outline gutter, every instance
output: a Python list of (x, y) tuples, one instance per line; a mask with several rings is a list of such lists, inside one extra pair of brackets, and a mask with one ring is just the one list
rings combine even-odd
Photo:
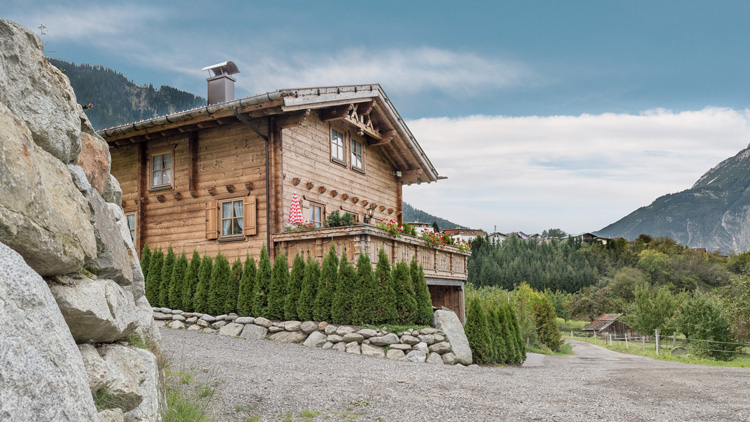
[[(239, 113), (236, 106), (232, 106), (233, 113), (236, 118), (255, 132), (265, 141), (265, 177), (266, 199), (266, 209), (267, 215), (266, 232), (267, 238), (266, 240), (268, 253), (271, 253), (271, 235), (270, 225), (271, 219), (270, 212), (271, 214), (270, 199), (270, 186), (269, 167), (270, 163), (269, 146), (269, 138), (265, 135), (254, 125), (247, 119)], [(271, 125), (271, 119), (269, 116), (267, 125), (270, 135)]]

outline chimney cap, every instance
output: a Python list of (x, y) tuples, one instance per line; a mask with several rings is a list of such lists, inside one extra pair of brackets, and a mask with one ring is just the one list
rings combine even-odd
[(230, 75), (240, 73), (237, 66), (231, 61), (224, 62), (202, 68), (202, 72), (207, 70), (213, 72), (214, 76), (225, 75)]

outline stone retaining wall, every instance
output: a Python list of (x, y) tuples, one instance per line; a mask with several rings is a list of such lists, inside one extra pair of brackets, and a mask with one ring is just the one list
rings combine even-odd
[[(198, 313), (191, 313), (165, 308), (153, 308), (155, 323), (160, 327), (190, 330), (255, 340), (267, 339), (289, 343), (299, 343), (308, 347), (317, 347), (355, 354), (360, 354), (403, 361), (424, 362), (435, 364), (468, 365), (472, 363), (471, 355), (467, 341), (464, 345), (460, 338), (453, 341), (454, 345), (443, 330), (431, 328), (414, 329), (396, 333), (390, 332), (385, 328), (374, 329), (345, 325), (335, 325), (324, 322), (304, 321), (271, 321), (262, 317), (240, 317), (236, 314), (214, 316)], [(460, 327), (460, 323), (454, 313), (450, 311), (439, 310), (438, 313), (451, 314)], [(465, 336), (461, 327), (459, 336)], [(440, 319), (436, 312), (436, 321)]]

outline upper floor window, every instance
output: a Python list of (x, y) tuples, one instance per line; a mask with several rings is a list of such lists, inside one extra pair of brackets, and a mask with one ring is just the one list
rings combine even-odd
[(135, 243), (135, 237), (136, 221), (135, 214), (126, 214), (128, 228), (131, 236), (131, 240)]
[(362, 142), (358, 141), (354, 139), (351, 139), (351, 164), (352, 168), (357, 170), (364, 171), (363, 160), (363, 147)]
[(316, 227), (322, 227), (323, 223), (323, 206), (320, 204), (311, 203), (309, 208), (310, 212), (310, 216), (309, 221), (315, 224)]
[(151, 187), (154, 188), (167, 186), (171, 186), (172, 180), (172, 153), (162, 153), (164, 154), (153, 155), (152, 158), (152, 178), (151, 176), (152, 183)]
[(344, 137), (343, 133), (338, 131), (335, 129), (331, 129), (331, 156), (332, 160), (337, 161), (341, 163), (345, 163), (344, 148)]
[(243, 199), (238, 199), (236, 200), (228, 200), (221, 203), (221, 237), (230, 236), (238, 236), (243, 235)]

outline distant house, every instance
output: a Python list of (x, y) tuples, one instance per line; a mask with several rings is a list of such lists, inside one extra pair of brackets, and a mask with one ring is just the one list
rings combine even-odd
[(454, 241), (461, 240), (465, 242), (470, 243), (476, 238), (484, 235), (484, 232), (482, 230), (462, 229), (449, 229), (442, 231), (446, 234), (451, 237)]
[(408, 224), (414, 228), (417, 235), (421, 235), (421, 233), (427, 230), (431, 231), (433, 230), (432, 225), (431, 223), (415, 222), (407, 222), (404, 224)]
[(632, 337), (638, 334), (626, 324), (618, 320), (623, 314), (603, 314), (582, 329), (583, 331), (598, 337), (602, 337), (611, 335), (615, 338), (624, 338), (625, 336)]
[(491, 244), (495, 245), (500, 244), (510, 236), (507, 234), (502, 233), (498, 232), (495, 232), (488, 235), (489, 240)]

